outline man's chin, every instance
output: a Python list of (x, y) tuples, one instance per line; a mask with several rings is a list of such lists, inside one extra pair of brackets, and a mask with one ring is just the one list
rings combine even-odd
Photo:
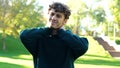
[(61, 29), (59, 27), (55, 27), (51, 26), (50, 28), (55, 29)]

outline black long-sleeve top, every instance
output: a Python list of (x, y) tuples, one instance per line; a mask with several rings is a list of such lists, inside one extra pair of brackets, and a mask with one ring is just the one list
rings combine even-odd
[(33, 28), (31, 29), (27, 29), (21, 32), (20, 37), (21, 40), (24, 45), (31, 54), (32, 54), (34, 62), (34, 68), (74, 68), (74, 61), (79, 57), (84, 54), (85, 54), (88, 49), (88, 40), (86, 38), (82, 38), (78, 36), (73, 34), (69, 31), (63, 30), (64, 29), (59, 29), (56, 35), (51, 35), (52, 29), (48, 28)]

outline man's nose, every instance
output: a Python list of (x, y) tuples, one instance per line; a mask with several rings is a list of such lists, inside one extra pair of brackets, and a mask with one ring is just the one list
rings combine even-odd
[(52, 15), (52, 20), (56, 20), (57, 18), (55, 14), (53, 17)]

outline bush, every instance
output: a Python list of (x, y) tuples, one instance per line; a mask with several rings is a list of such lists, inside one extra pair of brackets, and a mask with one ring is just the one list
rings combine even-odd
[(116, 40), (115, 42), (119, 45), (120, 45), (120, 40)]

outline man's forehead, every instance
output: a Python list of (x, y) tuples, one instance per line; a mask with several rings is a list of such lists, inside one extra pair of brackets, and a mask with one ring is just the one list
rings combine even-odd
[(52, 13), (63, 14), (65, 14), (58, 11), (54, 11), (56, 10), (52, 9), (48, 12)]

